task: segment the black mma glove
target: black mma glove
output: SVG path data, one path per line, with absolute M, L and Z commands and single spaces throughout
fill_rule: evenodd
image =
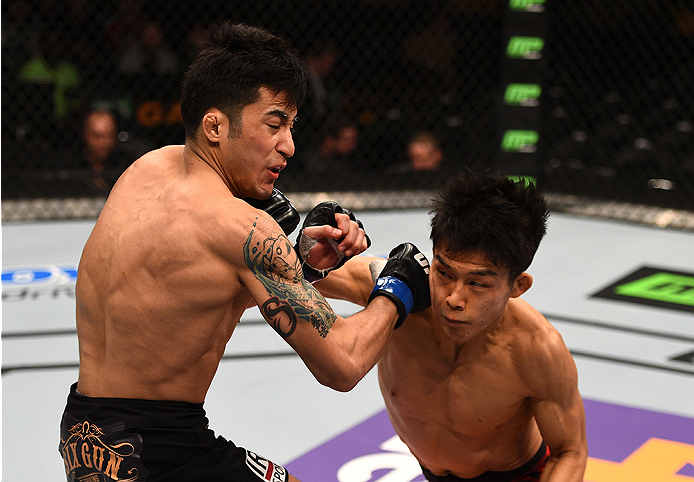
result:
M 256 208 L 267 212 L 280 226 L 284 232 L 288 237 L 295 229 L 298 225 L 300 220 L 300 215 L 289 199 L 280 191 L 274 187 L 272 193 L 266 200 L 259 200 L 251 198 L 244 199 L 247 203 Z
M 342 213 L 348 215 L 351 220 L 356 222 L 362 230 L 364 225 L 358 220 L 357 220 L 351 210 L 342 207 L 334 201 L 326 201 L 318 204 L 307 214 L 294 247 L 302 267 L 305 279 L 312 283 L 326 277 L 329 272 L 342 266 L 352 256 L 345 256 L 344 253 L 338 251 L 337 246 L 344 238 L 337 240 L 328 239 L 328 241 L 336 252 L 338 257 L 337 263 L 333 267 L 322 270 L 319 270 L 312 267 L 305 261 L 310 251 L 319 241 L 303 234 L 304 228 L 312 226 L 319 226 L 328 225 L 337 228 L 337 223 L 335 217 L 335 213 Z M 367 248 L 372 244 L 366 234 Z
M 395 325 L 396 329 L 400 327 L 410 312 L 419 312 L 429 307 L 431 303 L 428 279 L 429 269 L 429 262 L 413 243 L 403 243 L 392 250 L 386 263 L 378 276 L 373 290 L 369 298 L 369 303 L 377 296 L 385 296 L 395 303 L 398 309 L 399 317 Z

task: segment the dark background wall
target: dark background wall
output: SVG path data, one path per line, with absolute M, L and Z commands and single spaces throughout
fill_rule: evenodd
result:
M 108 168 L 114 179 L 143 149 L 184 141 L 177 105 L 181 75 L 195 52 L 194 36 L 213 22 L 227 19 L 264 27 L 289 39 L 305 56 L 323 46 L 335 47 L 335 64 L 325 78 L 327 117 L 321 122 L 297 124 L 297 153 L 278 185 L 286 191 L 346 191 L 436 189 L 452 174 L 467 166 L 498 166 L 510 174 L 532 175 L 545 191 L 694 211 L 694 8 L 688 0 L 512 0 L 508 1 L 458 0 L 427 2 L 408 0 L 311 0 L 201 2 L 152 0 L 7 0 L 2 3 L 2 200 L 97 196 L 85 183 L 85 166 L 79 159 L 82 118 L 92 108 L 107 108 L 117 115 L 121 161 Z M 313 154 L 328 125 L 348 121 L 358 127 L 358 145 L 352 153 L 317 168 Z M 405 168 L 407 141 L 420 130 L 435 134 L 444 152 L 444 162 L 436 172 L 416 173 Z M 154 58 L 147 58 L 142 69 L 130 72 L 122 66 L 150 24 L 158 26 L 168 62 L 158 72 Z M 504 96 L 510 82 L 538 85 L 542 94 L 521 105 L 509 106 Z M 528 58 L 509 58 L 509 39 L 515 36 L 542 38 L 542 47 Z M 501 148 L 507 129 L 531 130 L 538 138 L 514 152 Z

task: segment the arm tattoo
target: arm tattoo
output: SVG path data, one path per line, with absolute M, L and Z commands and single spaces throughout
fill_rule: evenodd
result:
M 298 260 L 292 266 L 287 261 L 287 256 L 293 248 L 287 237 L 283 233 L 275 237 L 263 237 L 252 230 L 245 243 L 243 250 L 245 263 L 263 285 L 270 297 L 260 308 L 262 314 L 282 337 L 287 338 L 293 333 L 299 320 L 309 321 L 322 337 L 326 337 L 337 317 L 323 296 L 304 279 Z

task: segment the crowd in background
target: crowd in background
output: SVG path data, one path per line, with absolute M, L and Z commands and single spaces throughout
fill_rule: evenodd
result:
M 2 32 L 3 54 L 3 196 L 35 196 L 37 189 L 44 197 L 106 195 L 119 173 L 145 151 L 168 144 L 184 143 L 178 96 L 182 74 L 195 55 L 208 25 L 218 19 L 186 12 L 189 5 L 125 0 L 101 3 L 82 0 L 9 0 L 3 3 Z M 350 27 L 334 18 L 328 23 L 316 13 L 311 36 L 278 31 L 289 38 L 305 59 L 309 74 L 309 90 L 295 129 L 296 153 L 280 183 L 288 190 L 334 189 L 351 176 L 357 189 L 365 173 L 386 173 L 390 179 L 410 180 L 409 170 L 417 170 L 416 164 L 409 165 L 407 142 L 416 132 L 432 130 L 435 120 L 427 106 L 419 113 L 418 106 L 434 102 L 452 83 L 455 42 L 455 32 L 441 15 L 432 13 L 430 22 L 422 21 L 421 28 L 390 41 L 399 43 L 361 52 L 345 51 Z M 395 56 L 390 69 L 397 65 L 396 77 L 406 71 L 415 77 L 398 88 L 403 95 L 393 91 L 392 79 L 373 79 L 369 72 L 376 68 L 375 57 Z M 98 163 L 89 160 L 94 119 L 108 120 L 109 149 Z M 265 26 L 260 4 L 244 8 L 241 1 L 232 20 Z M 426 75 L 429 86 L 416 85 L 417 75 Z M 390 107 L 389 112 L 378 113 L 384 100 Z M 29 183 L 33 192 L 22 192 L 20 186 Z M 393 126 L 373 120 L 379 115 Z M 432 50 L 441 52 L 430 63 Z M 440 162 L 426 171 L 439 171 Z M 357 83 L 346 74 L 357 74 Z
M 223 19 L 260 26 L 290 40 L 305 59 L 310 72 L 309 95 L 295 123 L 296 153 L 277 183 L 284 192 L 389 189 L 437 189 L 443 181 L 462 168 L 495 165 L 500 153 L 504 42 L 508 27 L 503 13 L 512 5 L 530 5 L 524 2 L 465 0 L 349 0 L 342 2 L 306 0 L 237 0 L 209 7 L 201 2 L 156 0 L 9 0 L 2 2 L 2 199 L 103 195 L 105 190 L 94 186 L 92 169 L 79 153 L 86 151 L 86 121 L 92 111 L 110 111 L 116 123 L 115 158 L 99 171 L 109 187 L 115 175 L 145 149 L 184 142 L 178 99 L 182 75 L 194 56 L 208 26 Z M 545 2 L 548 14 L 539 114 L 542 120 L 536 159 L 538 177 L 547 190 L 564 193 L 689 209 L 694 203 L 690 194 L 694 185 L 694 98 L 690 80 L 694 77 L 694 9 L 687 0 L 622 0 L 585 6 L 581 0 Z M 408 158 L 410 140 L 425 135 L 432 138 L 442 157 L 432 170 L 417 170 Z

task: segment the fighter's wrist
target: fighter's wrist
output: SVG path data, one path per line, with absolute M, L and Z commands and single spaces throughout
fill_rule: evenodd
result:
M 402 325 L 402 304 L 393 297 L 382 293 L 382 294 L 371 297 L 367 304 L 367 309 L 373 308 L 372 316 L 376 316 L 379 320 L 384 317 L 390 324 L 391 322 L 394 330 Z
M 408 285 L 403 281 L 393 276 L 386 276 L 377 279 L 374 287 L 369 298 L 369 302 L 378 296 L 384 296 L 390 299 L 396 306 L 399 313 L 399 317 L 394 328 L 401 326 L 405 319 L 409 314 L 414 304 L 414 295 Z

